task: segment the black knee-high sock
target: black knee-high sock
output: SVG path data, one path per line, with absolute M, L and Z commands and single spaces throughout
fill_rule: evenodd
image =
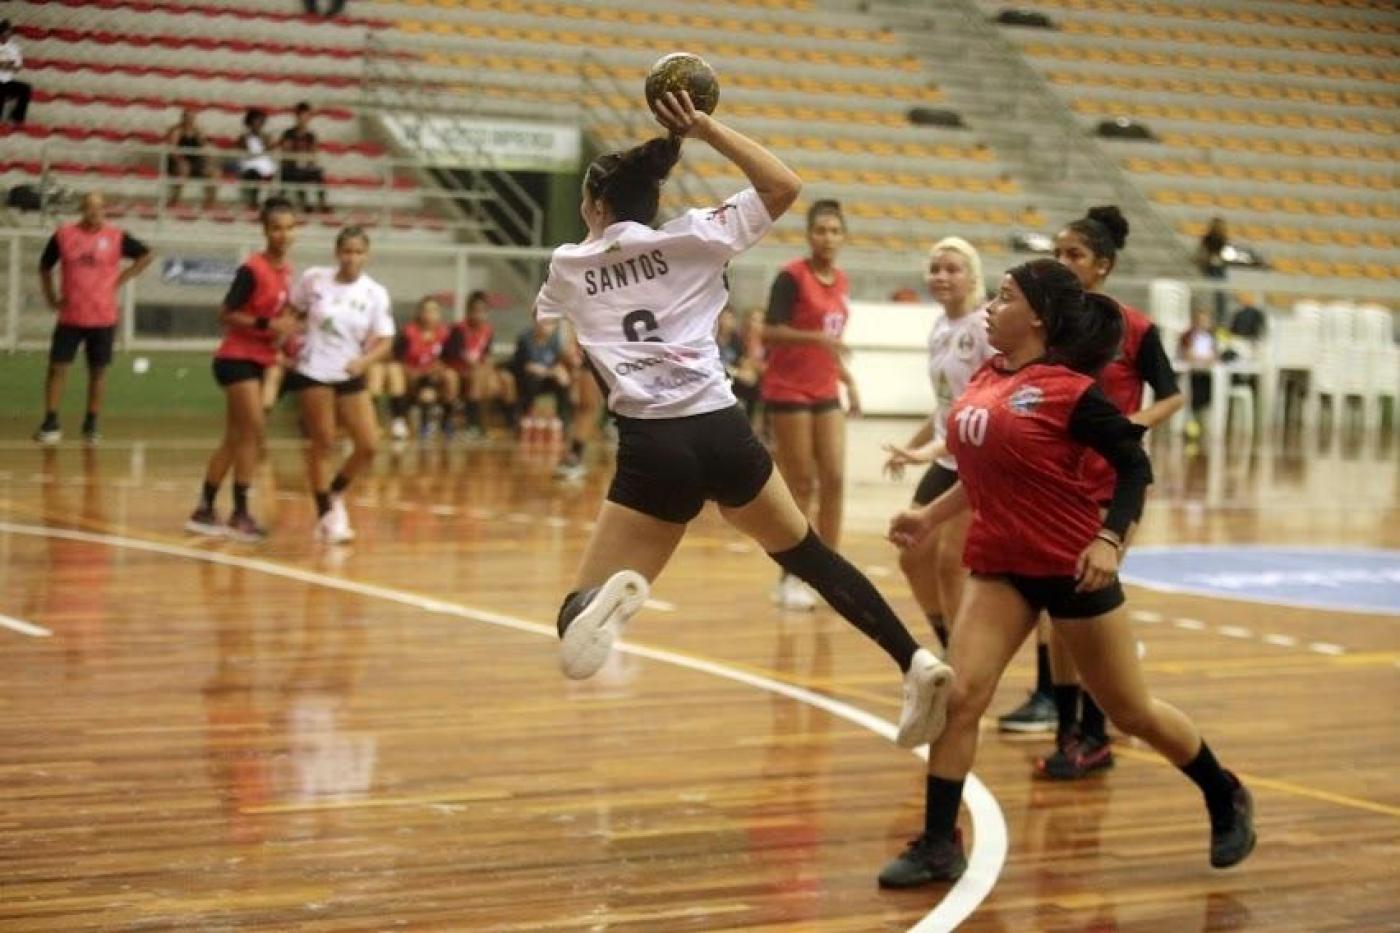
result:
M 874 586 L 851 564 L 824 544 L 812 529 L 795 548 L 770 555 L 783 569 L 795 575 L 810 585 L 841 615 L 884 649 L 903 671 L 908 671 L 913 655 L 919 646 Z
M 336 495 L 342 494 L 351 482 L 341 473 L 338 472 L 333 479 L 329 490 L 331 494 Z
M 1101 740 L 1106 740 L 1106 721 L 1104 712 L 1086 691 L 1082 696 L 1080 726 L 1081 733 L 1086 737 Z
M 1037 674 L 1035 692 L 1047 696 L 1052 693 L 1053 685 L 1050 663 L 1049 646 L 1045 644 L 1037 644 L 1036 654 L 1037 662 Z
M 1078 684 L 1055 684 L 1052 691 L 1057 713 L 1057 738 L 1063 739 L 1073 734 L 1078 721 L 1081 699 L 1081 690 Z M 1089 702 L 1087 694 L 1083 694 L 1083 701 Z
M 951 839 L 955 831 L 959 807 L 965 781 L 950 781 L 928 774 L 926 781 L 925 835 L 935 839 Z
M 1203 794 L 1213 827 L 1221 828 L 1230 826 L 1234 817 L 1233 795 L 1239 781 L 1222 768 L 1207 744 L 1202 740 L 1200 750 L 1194 758 L 1179 769 L 1199 787 Z
M 318 492 L 313 493 L 317 509 L 318 517 L 323 517 L 331 510 L 331 496 L 329 492 Z
M 246 515 L 248 511 L 248 499 L 249 485 L 235 482 L 233 485 L 234 515 Z
M 200 502 L 200 506 L 204 509 L 213 509 L 219 486 L 205 481 L 202 486 Z
M 949 633 L 943 615 L 935 613 L 927 613 L 926 616 L 934 633 L 938 640 L 941 647 L 946 650 L 949 642 Z

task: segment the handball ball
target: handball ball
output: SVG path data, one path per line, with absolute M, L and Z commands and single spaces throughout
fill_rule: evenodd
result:
M 687 91 L 696 109 L 709 114 L 715 112 L 719 99 L 719 84 L 714 70 L 700 57 L 691 53 L 677 52 L 662 57 L 650 69 L 645 82 L 645 94 L 648 104 L 654 108 L 655 102 L 667 92 L 677 93 L 682 90 Z

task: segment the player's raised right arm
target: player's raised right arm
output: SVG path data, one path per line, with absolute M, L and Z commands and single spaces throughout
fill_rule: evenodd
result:
M 776 156 L 756 141 L 696 109 L 687 93 L 683 89 L 679 95 L 669 92 L 657 100 L 655 112 L 658 122 L 675 135 L 701 139 L 734 164 L 743 172 L 764 204 L 774 222 L 791 207 L 801 191 L 802 182 L 799 176 Z

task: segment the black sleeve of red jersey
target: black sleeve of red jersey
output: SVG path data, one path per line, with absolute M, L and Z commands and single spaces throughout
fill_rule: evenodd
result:
M 771 288 L 765 323 L 770 326 L 790 324 L 798 293 L 796 280 L 790 273 L 782 271 L 775 279 Z
M 229 310 L 234 311 L 243 308 L 252 295 L 255 287 L 255 282 L 252 272 L 245 266 L 240 266 L 237 270 L 234 278 L 223 301 L 223 306 Z
M 1116 475 L 1113 496 L 1103 525 L 1122 537 L 1126 535 L 1129 527 L 1142 513 L 1146 490 L 1153 480 L 1150 461 L 1141 441 L 1146 429 L 1133 423 L 1111 403 L 1096 384 L 1085 392 L 1073 410 L 1068 425 L 1071 437 L 1096 451 L 1114 468 Z
M 138 239 L 126 233 L 122 233 L 121 254 L 124 259 L 136 260 L 141 258 L 150 252 L 149 247 Z
M 1154 324 L 1145 333 L 1139 347 L 1136 359 L 1136 367 L 1143 381 L 1152 388 L 1155 398 L 1159 400 L 1171 397 L 1180 393 L 1177 377 L 1162 343 L 1160 333 Z
M 61 254 L 60 249 L 56 235 L 52 235 L 47 242 L 40 259 L 40 270 L 45 273 L 50 272 L 59 262 L 61 258 Z

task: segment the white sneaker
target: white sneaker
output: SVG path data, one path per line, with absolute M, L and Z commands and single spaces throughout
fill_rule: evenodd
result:
M 341 497 L 335 495 L 332 499 L 331 509 L 318 521 L 316 528 L 316 535 L 319 541 L 330 544 L 346 544 L 354 541 L 355 533 L 349 523 L 347 510 Z
M 395 441 L 407 441 L 410 433 L 408 422 L 403 418 L 399 417 L 393 419 L 391 423 L 390 430 L 391 438 Z
M 579 680 L 590 677 L 603 667 L 626 622 L 640 609 L 649 596 L 649 584 L 641 574 L 630 570 L 624 570 L 612 575 L 597 591 L 582 610 L 568 622 L 561 639 L 560 667 L 569 678 Z
M 897 744 L 907 749 L 935 741 L 945 728 L 947 703 L 954 676 L 954 670 L 942 662 L 926 648 L 920 648 L 915 652 L 909 669 L 904 678 L 904 699 L 896 737 Z
M 814 594 L 801 579 L 789 573 L 781 579 L 774 593 L 773 600 L 784 611 L 800 611 L 805 612 L 815 610 L 817 600 Z

